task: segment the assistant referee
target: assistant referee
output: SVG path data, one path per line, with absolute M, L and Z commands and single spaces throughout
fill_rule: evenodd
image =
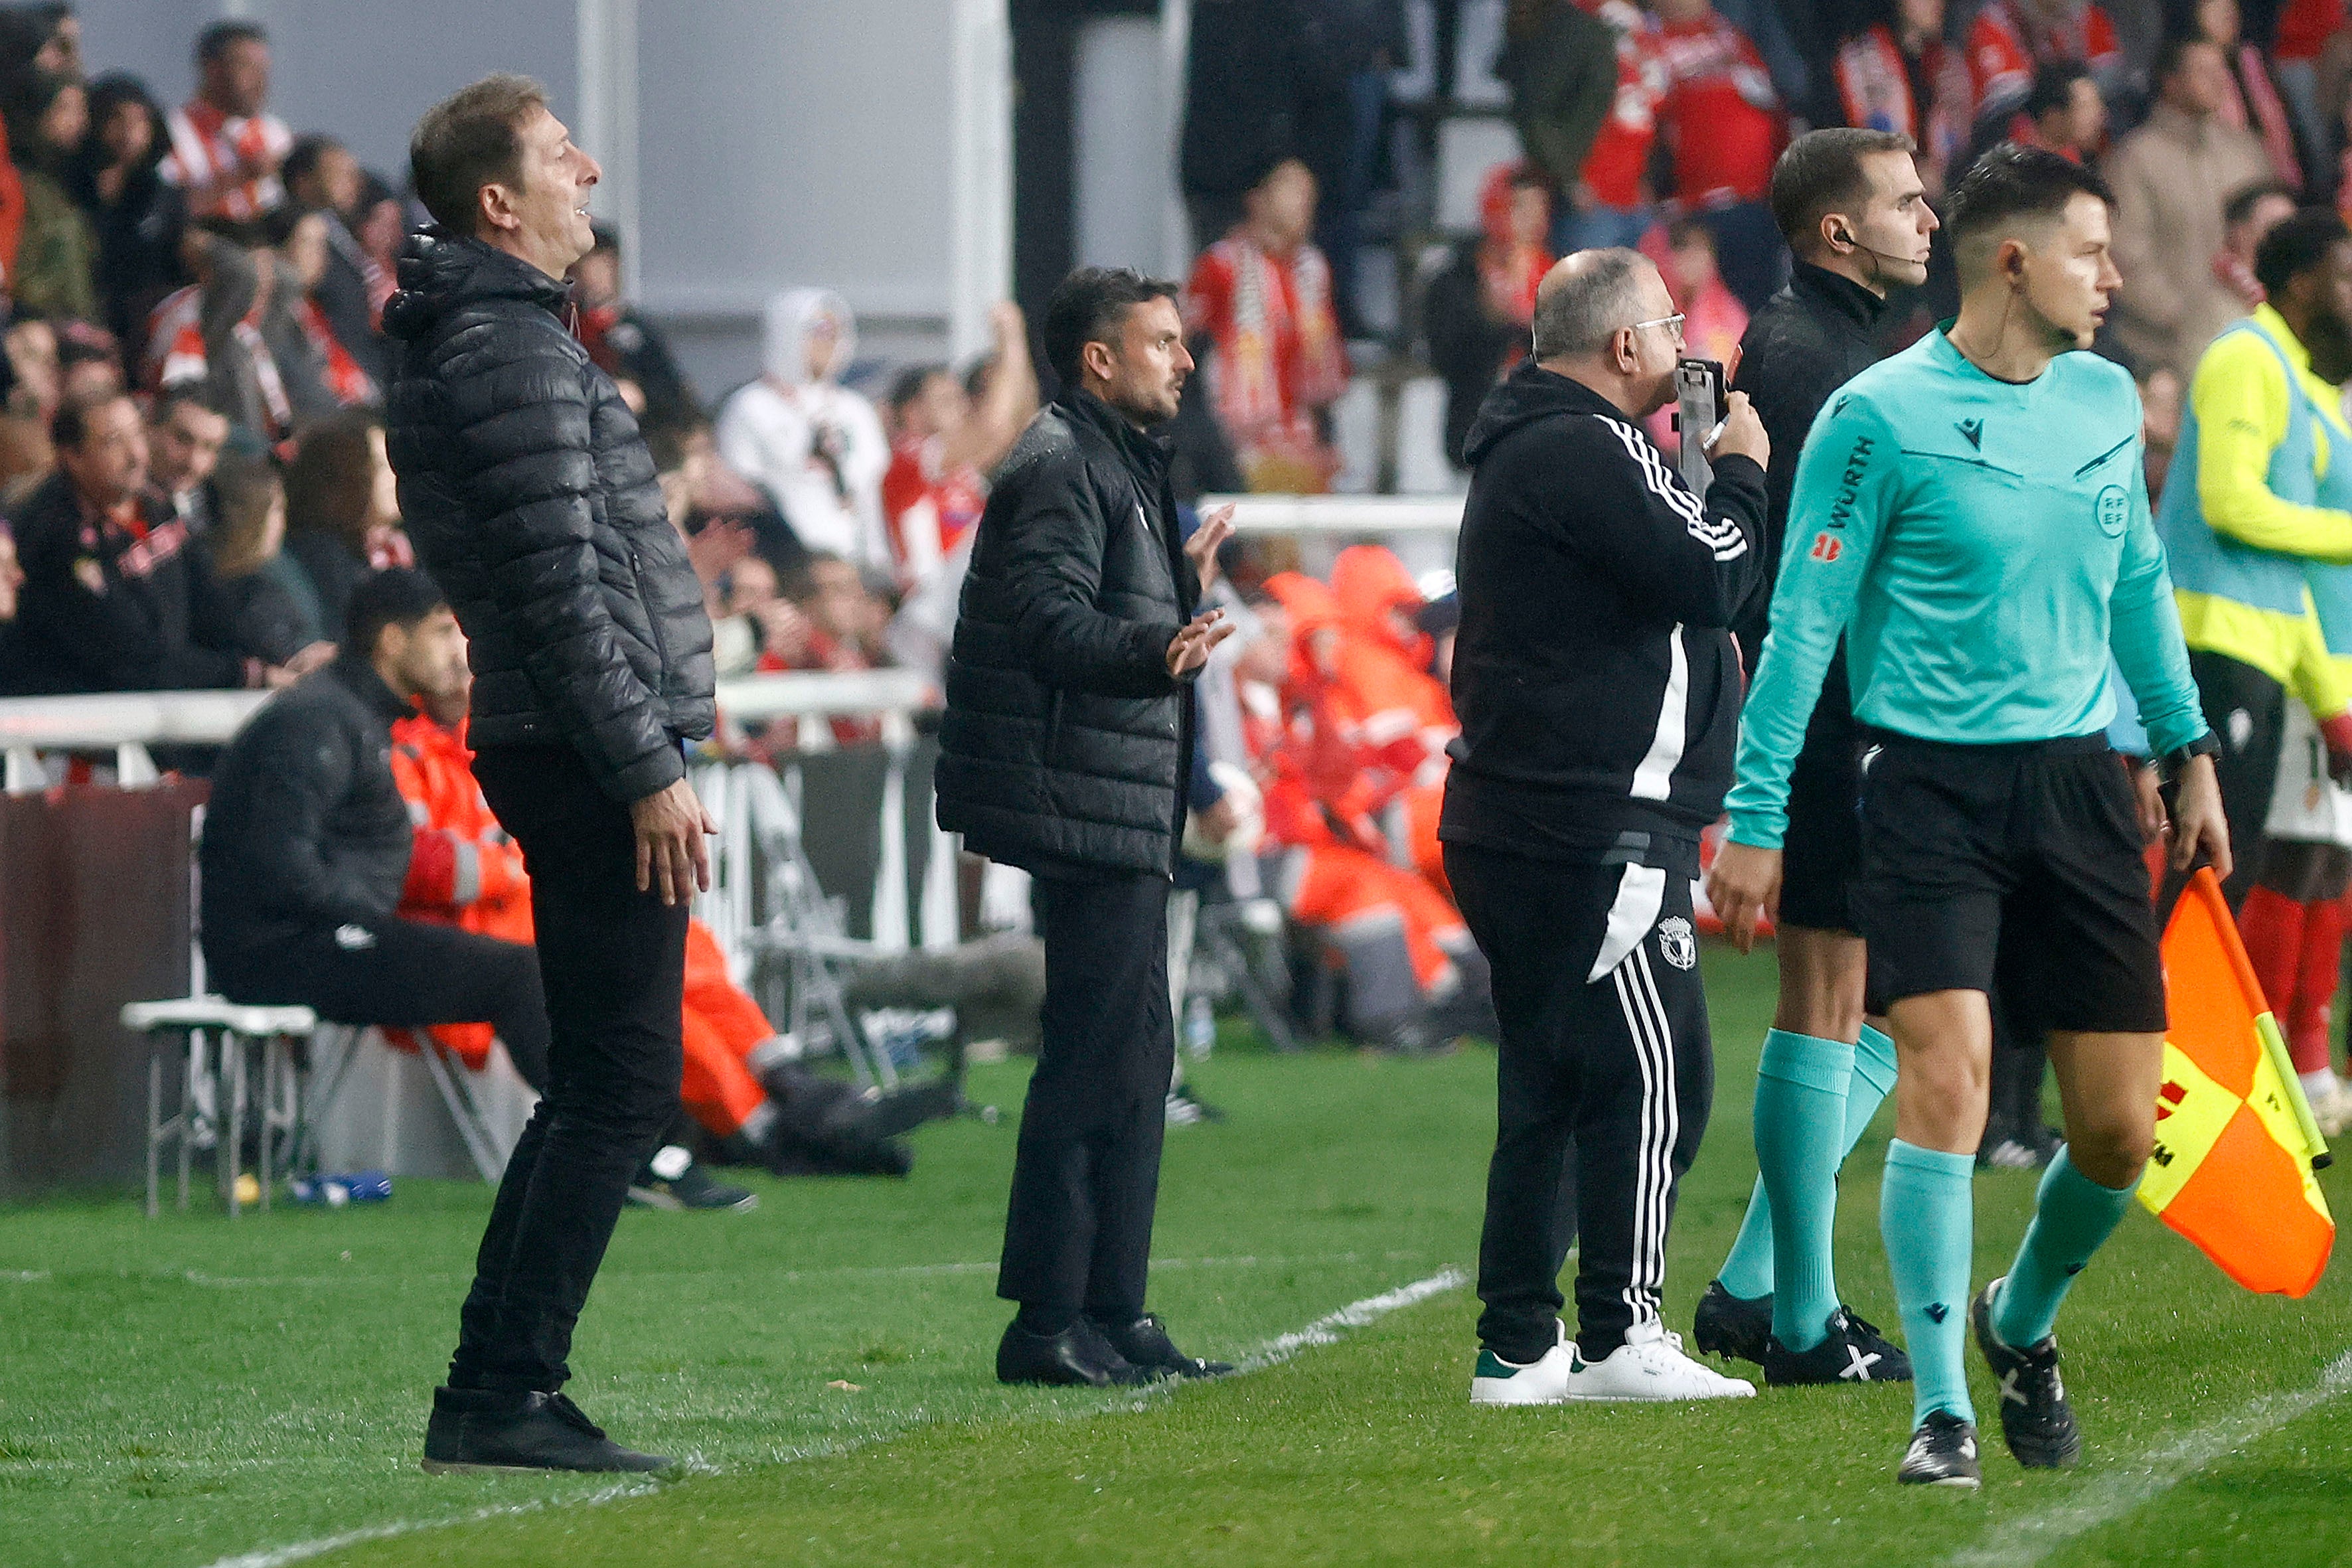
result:
M 2121 279 L 2108 253 L 2112 198 L 2099 176 L 2053 153 L 2002 144 L 1968 172 L 1944 214 L 1964 289 L 1958 319 L 1847 384 L 1813 429 L 1799 475 L 1768 641 L 1743 721 L 1729 838 L 1708 879 L 1714 903 L 1743 944 L 1779 889 L 1790 768 L 1839 635 L 1844 634 L 1856 715 L 1877 741 L 1863 785 L 1863 868 L 1853 900 L 1868 949 L 1870 1006 L 1888 1016 L 1899 1054 L 1897 1131 L 1885 1165 L 1881 1222 L 1915 1373 L 1915 1435 L 1897 1472 L 1902 1481 L 1974 1489 L 1981 1477 L 1961 1354 L 1971 1251 L 1973 1155 L 1985 1125 L 1993 983 L 2048 1020 L 2068 1140 L 2042 1184 L 2035 1217 L 2014 1264 L 1974 1301 L 1976 1337 L 2002 1387 L 2003 1435 L 2021 1465 L 2063 1466 L 2080 1451 L 2050 1327 L 2067 1288 L 2120 1219 L 2151 1148 L 2166 1016 L 2165 992 L 2132 783 L 2106 742 L 2111 649 L 2166 769 L 2179 784 L 2174 863 L 2205 851 L 2226 875 L 2230 853 L 2211 753 L 2143 481 L 2140 403 L 2127 372 L 2086 350 Z

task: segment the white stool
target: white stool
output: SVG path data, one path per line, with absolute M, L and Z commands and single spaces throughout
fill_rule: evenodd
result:
M 176 1144 L 178 1169 L 177 1207 L 187 1209 L 191 1158 L 195 1134 L 210 1123 L 226 1155 L 220 1169 L 224 1200 L 233 1219 L 242 1207 L 236 1189 L 243 1119 L 247 1100 L 247 1052 L 254 1045 L 260 1047 L 259 1202 L 265 1212 L 270 1205 L 272 1134 L 282 1134 L 290 1152 L 300 1124 L 300 1087 L 288 1042 L 309 1037 L 318 1026 L 317 1015 L 308 1006 L 243 1005 L 214 994 L 182 999 L 129 1004 L 120 1013 L 123 1026 L 145 1035 L 150 1042 L 146 1213 L 151 1219 L 159 1214 L 160 1152 L 166 1142 Z M 176 1036 L 182 1044 L 183 1078 L 179 1110 L 166 1121 L 162 1107 L 164 1036 Z M 215 1117 L 202 1111 L 200 1088 L 208 1074 L 214 1078 Z M 217 1037 L 221 1047 L 217 1062 L 206 1064 L 206 1037 Z

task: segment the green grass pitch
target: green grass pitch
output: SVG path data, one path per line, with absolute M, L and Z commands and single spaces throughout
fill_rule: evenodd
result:
M 1918 1495 L 1891 1482 L 1910 1412 L 1904 1387 L 1789 1392 L 1716 1407 L 1474 1410 L 1466 1402 L 1475 1300 L 1466 1285 L 1441 1292 L 1242 1378 L 1142 1397 L 999 1389 L 991 1359 L 1007 1310 L 992 1292 L 1022 1067 L 979 1069 L 972 1090 L 1009 1114 L 925 1130 L 908 1183 L 768 1182 L 754 1215 L 625 1215 L 575 1345 L 575 1395 L 622 1439 L 693 1459 L 688 1474 L 623 1495 L 596 1479 L 424 1477 L 415 1465 L 429 1390 L 446 1353 L 488 1194 L 478 1186 L 405 1182 L 382 1208 L 142 1219 L 129 1201 L 52 1203 L 0 1214 L 0 1564 L 285 1564 L 1453 1563 L 1953 1564 L 2334 1563 L 2352 1546 L 2352 1374 L 2326 1373 L 2352 1345 L 2352 1301 L 2341 1268 L 2303 1303 L 2245 1295 L 2180 1240 L 2137 1211 L 2079 1286 L 2060 1324 L 2087 1462 L 2069 1475 L 2022 1474 L 1990 1439 L 1983 1495 Z M 1285 1059 L 1228 1049 L 1197 1075 L 1229 1122 L 1171 1132 L 1155 1255 L 1154 1303 L 1195 1352 L 1242 1357 L 1349 1304 L 1474 1263 L 1492 1114 L 1492 1053 L 1404 1062 L 1319 1052 Z M 1749 1189 L 1748 1085 L 1772 995 L 1770 958 L 1707 952 L 1719 1057 L 1718 1104 L 1675 1226 L 1668 1315 L 1680 1326 L 1727 1246 Z M 1844 1294 L 1868 1318 L 1895 1321 L 1875 1223 L 1886 1115 L 1847 1168 L 1839 1252 Z M 2026 1223 L 2033 1178 L 2000 1173 L 1979 1179 L 1977 1279 L 2002 1267 Z M 1994 1393 L 1975 1364 L 1979 1409 L 1991 1421 Z M 2326 1183 L 2339 1210 L 2352 1205 L 2341 1167 Z

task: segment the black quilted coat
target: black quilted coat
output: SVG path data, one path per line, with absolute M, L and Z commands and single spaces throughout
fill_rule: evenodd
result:
M 385 307 L 384 328 L 398 345 L 387 436 L 404 519 L 424 564 L 447 594 L 468 638 L 475 678 L 469 739 L 476 747 L 564 742 L 576 748 L 610 797 L 628 802 L 659 791 L 684 775 L 680 740 L 707 737 L 714 724 L 712 635 L 698 583 L 667 512 L 652 460 L 619 391 L 564 326 L 565 287 L 528 264 L 475 240 L 412 235 L 397 266 L 401 289 Z
M 1075 391 L 1042 412 L 1024 434 L 994 479 L 965 581 L 946 679 L 948 705 L 936 777 L 939 822 L 977 853 L 1045 875 L 1172 871 L 1192 739 L 1189 694 L 1165 672 L 1166 648 L 1198 601 L 1198 577 L 1181 550 L 1164 449 L 1090 394 Z

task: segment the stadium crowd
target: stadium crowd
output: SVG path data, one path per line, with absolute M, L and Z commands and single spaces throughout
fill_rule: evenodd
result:
M 2098 347 L 2133 370 L 2146 407 L 2149 489 L 2159 496 L 2200 356 L 2216 335 L 2263 304 L 2256 247 L 2297 206 L 2352 203 L 2352 34 L 2343 1 L 1824 0 L 1510 0 L 1494 61 L 1525 155 L 1485 173 L 1478 231 L 1403 261 L 1406 330 L 1377 343 L 1367 248 L 1412 239 L 1393 220 L 1401 109 L 1390 100 L 1412 48 L 1402 0 L 1196 0 L 1178 174 L 1201 250 L 1181 294 L 1202 386 L 1173 427 L 1179 499 L 1221 490 L 1323 491 L 1341 468 L 1331 416 L 1357 364 L 1383 353 L 1428 363 L 1450 388 L 1444 442 L 1456 463 L 1477 402 L 1525 353 L 1538 279 L 1569 249 L 1631 244 L 1660 263 L 1693 353 L 1726 361 L 1790 266 L 1767 199 L 1775 158 L 1806 127 L 1847 123 L 1910 136 L 1931 197 L 1985 146 L 2009 139 L 2101 167 L 2116 190 L 2116 256 L 2126 282 Z M 350 604 L 372 573 L 412 566 L 379 412 L 393 358 L 382 324 L 402 239 L 422 213 L 396 177 L 365 169 L 329 129 L 296 132 L 270 111 L 270 41 L 258 23 L 217 22 L 195 40 L 196 95 L 170 108 L 131 76 L 87 73 L 69 4 L 0 7 L 0 695 L 293 685 L 351 648 Z M 618 237 L 604 233 L 572 279 L 577 334 L 640 421 L 715 626 L 719 673 L 942 667 L 988 480 L 1047 392 L 1019 308 L 997 307 L 991 351 L 968 366 L 861 363 L 851 307 L 822 287 L 779 292 L 763 312 L 760 376 L 708 404 L 651 321 L 623 295 Z M 1344 551 L 1327 581 L 1301 572 L 1295 546 L 1257 537 L 1227 545 L 1216 595 L 1240 627 L 1201 685 L 1190 857 L 1212 898 L 1272 901 L 1342 983 L 1340 1020 L 1364 1039 L 1417 1050 L 1489 1026 L 1485 968 L 1449 897 L 1434 832 L 1455 724 L 1447 689 L 1454 604 L 1376 544 Z M 1898 289 L 1877 331 L 1892 349 L 1952 310 L 1950 259 L 1938 249 L 1924 289 Z M 715 745 L 738 756 L 874 739 L 872 720 L 832 719 L 828 738 L 725 723 Z M 713 1138 L 734 1137 L 759 1100 L 740 1058 L 710 1057 Z M 404 742 L 415 761 L 462 743 L 424 685 Z

